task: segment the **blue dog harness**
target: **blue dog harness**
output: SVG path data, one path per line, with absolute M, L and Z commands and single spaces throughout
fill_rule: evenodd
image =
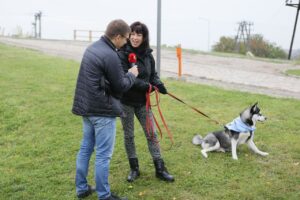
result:
M 232 130 L 236 132 L 255 132 L 253 131 L 257 128 L 253 127 L 252 127 L 246 124 L 242 121 L 240 117 L 238 117 L 231 122 L 225 125 L 226 128 L 230 130 Z

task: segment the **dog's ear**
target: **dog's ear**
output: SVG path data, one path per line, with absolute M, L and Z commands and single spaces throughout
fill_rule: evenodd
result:
M 254 112 L 257 108 L 257 106 L 258 102 L 255 103 L 255 104 L 251 106 L 251 113 L 255 113 Z

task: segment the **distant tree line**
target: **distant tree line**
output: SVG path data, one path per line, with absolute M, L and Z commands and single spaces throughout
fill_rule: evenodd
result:
M 271 43 L 264 39 L 262 35 L 258 34 L 256 34 L 251 36 L 248 42 L 248 45 L 243 42 L 236 43 L 236 42 L 235 38 L 222 36 L 219 41 L 213 47 L 213 51 L 221 52 L 234 53 L 246 54 L 249 51 L 253 54 L 258 57 L 273 58 L 283 58 L 281 59 L 287 58 L 287 53 L 280 47 L 275 44 Z

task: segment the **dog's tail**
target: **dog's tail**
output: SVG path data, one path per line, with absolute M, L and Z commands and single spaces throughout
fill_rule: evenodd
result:
M 198 134 L 194 136 L 192 140 L 192 143 L 195 145 L 201 145 L 203 141 L 203 139 L 201 135 Z

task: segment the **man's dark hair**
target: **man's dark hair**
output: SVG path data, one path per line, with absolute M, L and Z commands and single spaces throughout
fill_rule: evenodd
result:
M 143 36 L 143 41 L 139 48 L 143 49 L 141 50 L 145 50 L 149 48 L 150 48 L 149 41 L 149 33 L 148 29 L 146 25 L 138 21 L 136 22 L 135 22 L 130 25 L 131 31 L 131 32 L 135 32 L 139 34 L 142 34 Z
M 110 22 L 107 27 L 105 33 L 105 35 L 111 39 L 112 39 L 118 35 L 120 35 L 124 37 L 129 33 L 131 32 L 130 28 L 126 22 L 120 19 L 118 19 Z

